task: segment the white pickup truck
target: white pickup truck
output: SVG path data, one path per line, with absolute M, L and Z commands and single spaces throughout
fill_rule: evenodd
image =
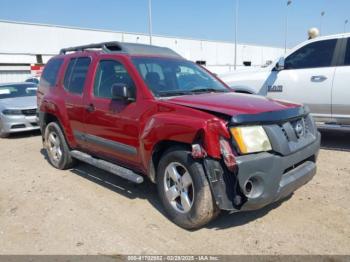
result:
M 256 94 L 267 96 L 272 98 L 302 103 L 309 107 L 315 119 L 320 127 L 333 128 L 343 128 L 350 129 L 350 33 L 335 35 L 318 37 L 300 44 L 294 48 L 283 57 L 276 62 L 267 67 L 249 70 L 232 72 L 219 77 L 238 92 Z

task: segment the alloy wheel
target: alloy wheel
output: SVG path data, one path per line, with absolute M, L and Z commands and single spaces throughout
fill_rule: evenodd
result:
M 62 155 L 61 143 L 60 139 L 56 132 L 52 131 L 49 135 L 47 141 L 47 147 L 50 157 L 54 162 L 58 163 L 61 159 L 63 154 Z
M 165 170 L 164 183 L 165 194 L 167 199 L 173 208 L 177 211 L 181 213 L 185 213 L 189 212 L 193 204 L 194 200 L 194 187 L 193 182 L 191 176 L 186 168 L 181 164 L 177 162 L 171 162 Z

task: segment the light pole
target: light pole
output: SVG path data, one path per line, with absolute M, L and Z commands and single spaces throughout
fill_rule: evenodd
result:
M 322 21 L 325 14 L 325 11 L 322 11 L 320 15 L 320 35 L 322 35 L 322 22 L 324 21 Z
M 346 25 L 348 24 L 348 20 L 347 18 L 344 22 L 344 34 L 346 31 Z
M 285 22 L 285 52 L 286 54 L 287 46 L 287 39 L 288 23 L 288 6 L 292 4 L 292 0 L 288 0 L 287 3 L 286 7 Z
M 153 0 L 148 0 L 148 15 L 149 31 L 149 35 L 150 45 L 152 45 L 152 3 L 151 1 Z
M 238 12 L 239 4 L 239 0 L 236 0 L 235 3 L 235 38 L 234 55 L 234 70 L 236 70 L 237 66 L 237 43 L 238 31 L 237 33 L 238 29 Z

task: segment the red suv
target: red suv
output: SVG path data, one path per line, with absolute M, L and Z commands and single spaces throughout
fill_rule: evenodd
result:
M 320 143 L 320 136 L 307 108 L 296 104 L 268 99 L 263 97 L 235 93 L 219 79 L 202 67 L 186 60 L 168 48 L 128 43 L 108 42 L 64 49 L 47 63 L 42 76 L 38 93 L 38 103 L 40 124 L 43 136 L 43 141 L 50 163 L 59 170 L 72 167 L 76 159 L 86 162 L 136 183 L 141 183 L 146 176 L 157 185 L 160 199 L 170 219 L 179 226 L 189 229 L 201 227 L 213 219 L 221 210 L 240 211 L 257 209 L 287 196 L 311 179 L 317 170 L 315 165 Z

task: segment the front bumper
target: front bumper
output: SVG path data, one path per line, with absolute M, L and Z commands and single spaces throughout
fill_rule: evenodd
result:
M 28 131 L 36 130 L 40 129 L 39 124 L 38 126 L 37 120 L 35 115 L 31 116 L 19 115 L 10 115 L 12 116 L 1 114 L 0 117 L 2 129 L 3 134 L 4 133 L 14 133 Z
M 301 149 L 287 156 L 265 152 L 237 157 L 237 173 L 235 174 L 226 170 L 223 164 L 216 160 L 210 159 L 205 159 L 205 168 L 216 202 L 220 209 L 237 211 L 242 210 L 256 210 L 287 196 L 312 179 L 316 172 L 316 166 L 315 162 L 317 157 L 320 145 L 320 134 L 316 133 L 316 138 L 312 143 Z M 247 182 L 252 183 L 247 187 Z

